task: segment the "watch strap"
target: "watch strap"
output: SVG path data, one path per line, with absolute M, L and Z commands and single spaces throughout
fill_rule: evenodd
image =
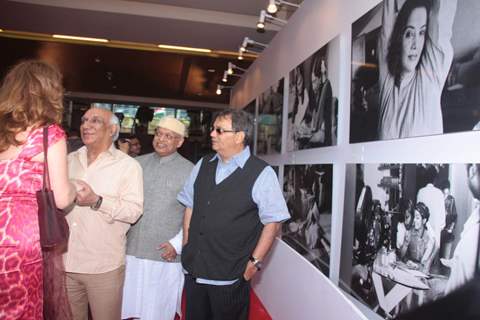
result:
M 103 199 L 103 197 L 99 195 L 98 198 L 97 202 L 93 205 L 92 204 L 91 209 L 96 211 L 97 210 L 99 209 L 102 203 Z
M 259 272 L 261 269 L 261 261 L 255 257 L 254 256 L 250 256 L 249 259 L 250 263 L 251 261 L 252 263 L 256 268 Z

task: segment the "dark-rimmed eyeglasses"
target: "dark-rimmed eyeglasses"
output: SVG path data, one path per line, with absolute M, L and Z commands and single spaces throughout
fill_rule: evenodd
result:
M 210 127 L 210 132 L 214 131 L 218 134 L 221 135 L 225 133 L 236 133 L 240 131 L 236 130 L 229 130 L 219 127 Z

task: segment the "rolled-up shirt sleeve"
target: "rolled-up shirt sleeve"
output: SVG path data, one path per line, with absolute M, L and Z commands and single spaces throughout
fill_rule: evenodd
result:
M 183 188 L 177 196 L 177 200 L 183 205 L 188 208 L 194 209 L 193 208 L 194 185 L 194 184 L 198 175 L 202 161 L 202 159 L 200 159 L 196 164 L 192 170 L 192 171 Z
M 257 205 L 259 210 L 259 216 L 261 221 L 264 225 L 269 223 L 278 222 L 282 222 L 289 219 L 290 215 L 281 189 L 276 175 L 272 167 L 267 166 L 258 177 L 254 184 L 252 191 L 252 198 Z
M 128 168 L 128 174 L 126 174 L 124 183 L 119 187 L 115 196 L 109 195 L 103 195 L 103 200 L 98 212 L 100 214 L 108 221 L 119 221 L 132 224 L 136 222 L 143 212 L 143 180 L 142 169 L 138 163 L 134 162 Z

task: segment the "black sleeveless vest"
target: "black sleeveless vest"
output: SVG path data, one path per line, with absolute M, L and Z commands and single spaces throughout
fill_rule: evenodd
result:
M 213 156 L 207 156 L 203 160 L 196 180 L 194 184 L 194 203 L 192 216 L 189 229 L 189 239 L 182 251 L 181 257 L 183 267 L 194 277 L 215 280 L 231 280 L 238 279 L 243 273 L 249 258 L 258 242 L 263 226 L 258 215 L 258 209 L 252 198 L 252 188 L 258 176 L 268 164 L 253 156 L 249 157 L 243 168 L 238 168 L 217 186 L 215 182 L 215 176 L 218 159 L 210 162 Z

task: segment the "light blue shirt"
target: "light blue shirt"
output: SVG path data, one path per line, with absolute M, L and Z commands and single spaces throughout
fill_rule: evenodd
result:
M 270 166 L 266 166 L 255 181 L 252 190 L 252 199 L 257 206 L 260 220 L 264 225 L 269 223 L 285 221 L 291 217 L 287 207 L 276 174 Z M 233 157 L 227 162 L 223 162 L 217 153 L 210 161 L 219 160 L 216 170 L 215 181 L 217 185 L 233 173 L 238 168 L 243 168 L 245 164 L 251 155 L 248 145 L 243 151 Z M 194 184 L 198 175 L 203 159 L 197 162 L 185 184 L 183 190 L 177 195 L 177 200 L 187 207 L 193 209 L 194 188 Z M 198 278 L 196 282 L 201 283 L 219 285 L 228 285 L 233 283 L 237 280 L 229 281 L 218 281 Z

